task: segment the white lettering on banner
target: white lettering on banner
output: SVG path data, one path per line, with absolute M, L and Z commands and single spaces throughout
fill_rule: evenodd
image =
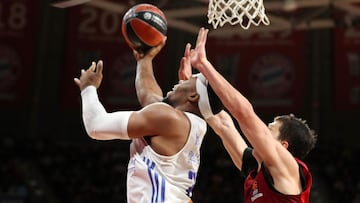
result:
M 27 8 L 25 4 L 20 2 L 14 2 L 9 5 L 4 6 L 4 2 L 0 2 L 0 29 L 8 30 L 8 29 L 16 31 L 19 31 L 26 27 L 27 21 Z
M 106 35 L 116 35 L 116 34 L 120 33 L 121 27 L 120 19 L 121 19 L 120 15 L 113 12 L 105 11 L 102 10 L 100 11 L 94 8 L 90 7 L 85 7 L 80 10 L 80 13 L 84 16 L 81 20 L 78 30 L 80 35 L 81 34 Z
M 360 17 L 352 15 L 350 14 L 346 14 L 344 18 L 345 23 L 347 26 L 346 25 L 346 30 L 344 36 L 346 38 L 360 38 L 360 31 L 358 28 L 357 30 L 355 26 L 352 26 L 353 22 L 359 18 Z

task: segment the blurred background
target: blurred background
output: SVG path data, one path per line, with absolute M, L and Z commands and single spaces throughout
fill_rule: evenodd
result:
M 88 68 L 92 61 L 104 60 L 104 81 L 99 91 L 100 99 L 109 111 L 139 108 L 134 88 L 135 62 L 131 51 L 124 41 L 121 32 L 121 21 L 124 14 L 132 5 L 142 2 L 133 0 L 92 0 L 76 6 L 65 8 L 53 7 L 50 0 L 0 0 L 0 109 L 1 113 L 0 158 L 0 203 L 33 203 L 126 202 L 126 174 L 129 142 L 117 140 L 109 141 L 98 141 L 90 139 L 85 132 L 81 118 L 79 90 L 72 80 L 80 75 L 80 70 Z M 145 2 L 155 4 L 163 10 L 168 19 L 168 37 L 167 44 L 155 60 L 155 73 L 165 94 L 177 81 L 177 69 L 187 41 L 195 45 L 197 31 L 203 26 L 210 29 L 207 45 L 208 57 L 223 75 L 251 101 L 257 113 L 265 123 L 271 122 L 274 116 L 292 113 L 306 120 L 319 135 L 317 146 L 305 160 L 313 174 L 314 183 L 311 195 L 311 203 L 360 203 L 359 163 L 360 83 L 360 0 L 315 1 L 311 0 L 265 0 L 265 8 L 271 22 L 269 26 L 251 26 L 248 30 L 228 25 L 215 29 L 207 23 L 207 0 L 201 0 L 150 0 Z M 202 161 L 192 199 L 197 203 L 228 202 L 242 202 L 243 175 L 235 167 L 218 137 L 209 129 L 202 148 Z

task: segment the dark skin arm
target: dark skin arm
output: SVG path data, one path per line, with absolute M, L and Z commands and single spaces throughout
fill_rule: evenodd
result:
M 186 141 L 188 132 L 190 128 L 190 124 L 187 118 L 182 111 L 177 110 L 170 106 L 164 103 L 153 103 L 138 111 L 133 111 L 129 118 L 127 128 L 128 138 L 138 138 L 149 135 L 153 135 L 152 148 L 158 153 L 164 155 L 172 155 L 178 152 Z M 96 65 L 95 61 L 87 70 L 81 70 L 81 74 L 79 78 L 74 78 L 74 81 L 81 91 L 89 86 L 93 86 L 99 89 L 103 76 L 102 72 L 103 70 L 103 62 L 99 61 Z M 117 132 L 112 131 L 110 132 L 106 129 L 99 128 L 96 132 L 97 137 L 93 138 L 96 139 L 106 140 L 115 139 L 120 139 L 121 135 Z M 117 116 L 113 114 L 120 113 L 121 115 L 121 111 L 111 113 L 103 112 L 101 116 L 108 122 L 113 122 L 115 126 L 119 124 L 115 123 L 122 120 Z M 93 114 L 94 117 L 99 116 L 98 114 Z M 98 122 L 102 122 L 101 118 Z
M 144 54 L 137 51 L 133 49 L 134 56 L 137 62 L 136 73 L 135 84 L 137 96 L 141 106 L 143 107 L 155 102 L 163 101 L 163 93 L 160 87 L 155 78 L 153 68 L 153 60 L 165 45 L 166 41 L 166 37 L 159 45 L 151 49 Z

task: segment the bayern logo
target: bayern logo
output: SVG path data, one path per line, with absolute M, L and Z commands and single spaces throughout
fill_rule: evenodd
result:
M 287 94 L 290 90 L 292 86 L 295 79 L 295 71 L 293 65 L 288 58 L 280 54 L 270 53 L 257 58 L 254 63 L 250 70 L 249 78 L 249 82 L 252 92 L 253 96 L 259 98 L 277 98 Z
M 115 59 L 111 67 L 109 76 L 111 78 L 109 79 L 111 87 L 120 87 L 122 88 L 117 88 L 117 91 L 112 91 L 115 92 L 119 95 L 130 94 L 134 93 L 134 88 L 129 88 L 127 87 L 132 87 L 134 84 L 134 80 L 136 73 L 136 69 L 133 67 L 136 67 L 136 64 L 133 59 L 133 55 L 128 53 L 124 53 L 126 54 L 121 55 Z
M 9 47 L 5 46 L 0 46 L 0 90 L 9 90 L 15 86 L 21 74 L 21 67 L 20 58 L 17 52 L 13 49 Z

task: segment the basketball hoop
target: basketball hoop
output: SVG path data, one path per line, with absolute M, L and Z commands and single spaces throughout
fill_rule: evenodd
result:
M 268 26 L 270 23 L 265 13 L 265 9 L 263 4 L 263 0 L 209 0 L 208 12 L 207 17 L 208 15 L 208 23 L 213 25 L 215 30 L 218 26 L 222 27 L 226 23 L 230 23 L 231 25 L 240 24 L 242 28 L 247 29 L 249 28 L 251 24 L 258 26 L 262 23 Z

